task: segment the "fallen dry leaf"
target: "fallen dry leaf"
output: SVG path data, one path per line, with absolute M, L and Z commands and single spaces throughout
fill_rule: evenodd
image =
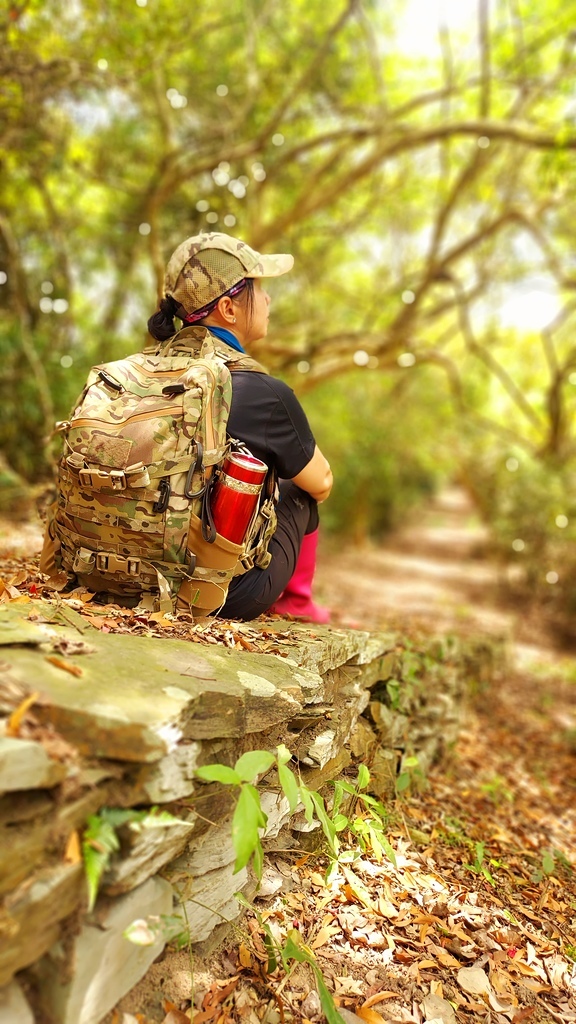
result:
M 81 677 L 84 673 L 82 668 L 64 659 L 57 656 L 45 656 L 45 660 L 47 661 L 56 667 L 76 677 Z
M 517 1012 L 512 1019 L 512 1024 L 521 1024 L 536 1012 L 536 1006 L 530 1006 L 532 1007 L 527 1007 Z
M 328 925 L 320 928 L 319 932 L 311 944 L 312 950 L 317 950 L 330 941 L 331 937 L 341 932 L 342 929 L 337 925 Z
M 487 996 L 492 990 L 491 984 L 485 972 L 480 967 L 469 967 L 467 968 L 462 968 L 458 971 L 457 978 L 458 983 L 465 992 L 471 995 L 476 995 Z
M 252 956 L 247 948 L 244 943 L 240 943 L 238 951 L 238 955 L 240 963 L 244 968 L 251 969 L 253 966 Z
M 169 1011 L 165 1018 L 163 1019 L 162 1024 L 190 1024 L 191 1019 L 190 1016 L 176 1008 Z
M 456 1024 L 456 1018 L 454 1010 L 451 1004 L 445 999 L 430 992 L 422 1001 L 422 1009 L 428 1023 L 433 1019 L 437 1019 L 444 1024 Z
M 390 990 L 386 990 L 374 994 L 367 999 L 362 1005 L 363 1008 L 369 1008 L 382 1001 L 393 998 L 398 998 L 399 993 Z
M 34 692 L 25 698 L 10 715 L 6 727 L 6 735 L 12 737 L 18 737 L 21 724 L 29 708 L 36 702 L 39 697 L 39 692 Z
M 71 834 L 68 840 L 65 851 L 64 858 L 65 863 L 77 864 L 82 861 L 82 855 L 80 839 L 78 832 L 75 829 Z
M 363 1005 L 355 1010 L 356 1014 L 369 1024 L 386 1024 L 385 1018 L 375 1010 L 369 1007 Z

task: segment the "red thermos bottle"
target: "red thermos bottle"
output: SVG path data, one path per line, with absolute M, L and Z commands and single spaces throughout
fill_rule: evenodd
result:
M 225 459 L 212 493 L 211 510 L 215 527 L 218 533 L 232 542 L 240 544 L 244 541 L 246 533 L 256 507 L 268 468 L 266 464 L 251 455 L 233 451 Z

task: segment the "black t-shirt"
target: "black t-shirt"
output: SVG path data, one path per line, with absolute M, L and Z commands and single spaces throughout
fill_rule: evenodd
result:
M 274 466 L 280 478 L 291 479 L 304 469 L 314 454 L 315 441 L 305 413 L 293 391 L 282 381 L 263 373 L 239 370 L 232 372 L 232 401 L 227 430 L 229 436 L 244 442 L 254 456 L 265 462 L 270 467 Z

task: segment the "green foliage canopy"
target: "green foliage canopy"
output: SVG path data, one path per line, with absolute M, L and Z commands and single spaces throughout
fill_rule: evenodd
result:
M 209 226 L 237 233 L 258 247 L 295 252 L 296 272 L 274 284 L 274 330 L 259 355 L 303 392 L 323 384 L 310 400 L 311 416 L 330 457 L 358 441 L 347 405 L 366 411 L 361 466 L 346 463 L 339 521 L 366 478 L 387 481 L 371 498 L 376 529 L 393 519 L 383 491 L 430 487 L 448 443 L 461 461 L 473 461 L 479 431 L 493 435 L 497 461 L 513 448 L 561 473 L 573 463 L 576 354 L 572 331 L 575 279 L 571 242 L 574 196 L 574 0 L 488 4 L 481 0 L 465 38 L 442 29 L 437 49 L 426 59 L 397 47 L 394 36 L 402 9 L 367 0 L 348 0 L 334 8 L 317 0 L 232 0 L 224 10 L 200 0 L 192 8 L 182 0 L 12 0 L 0 17 L 0 160 L 0 363 L 1 443 L 14 467 L 32 478 L 46 469 L 44 442 L 55 416 L 65 416 L 90 364 L 140 346 L 161 285 L 165 257 L 182 238 Z M 558 317 L 546 330 L 503 328 L 494 312 L 509 290 L 532 287 L 540 281 L 558 298 Z M 353 383 L 333 384 L 353 369 Z M 408 439 L 412 457 L 399 466 Z

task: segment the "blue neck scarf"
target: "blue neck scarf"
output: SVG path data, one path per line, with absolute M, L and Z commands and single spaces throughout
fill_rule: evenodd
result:
M 209 325 L 208 328 L 210 332 L 237 351 L 245 354 L 246 351 L 232 332 L 226 329 Z

